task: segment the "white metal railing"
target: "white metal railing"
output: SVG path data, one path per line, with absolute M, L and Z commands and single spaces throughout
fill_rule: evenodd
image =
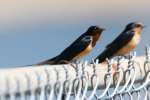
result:
M 150 99 L 149 87 L 150 77 L 150 60 L 149 58 L 150 52 L 149 48 L 146 48 L 146 56 L 136 57 L 131 54 L 127 60 L 122 57 L 118 57 L 116 61 L 108 60 L 107 59 L 107 63 L 99 64 L 96 62 L 90 63 L 86 62 L 82 62 L 72 65 L 73 64 L 61 65 L 53 65 L 33 66 L 29 66 L 20 68 L 4 69 L 0 69 L 0 100 L 74 100 L 86 100 L 109 99 L 115 99 L 120 100 L 129 99 L 138 100 L 143 99 L 141 100 L 146 100 Z

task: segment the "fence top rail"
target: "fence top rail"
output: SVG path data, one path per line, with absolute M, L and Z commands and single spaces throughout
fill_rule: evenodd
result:
M 115 73 L 119 73 L 121 82 L 120 84 L 126 84 L 122 81 L 124 80 L 124 76 L 118 71 L 121 71 L 121 70 L 113 68 L 110 71 L 107 63 L 99 64 L 90 64 L 83 62 L 85 63 L 79 63 L 76 65 L 76 69 L 72 67 L 73 66 L 69 64 L 63 65 L 51 65 L 35 66 L 31 66 L 16 68 L 4 69 L 0 69 L 0 93 L 1 95 L 7 93 L 14 93 L 17 91 L 23 92 L 29 90 L 34 90 L 39 87 L 43 87 L 48 84 L 49 84 L 52 86 L 53 86 L 57 83 L 65 84 L 63 83 L 67 81 L 66 80 L 73 83 L 73 81 L 85 78 L 85 79 L 88 84 L 88 89 L 92 89 L 92 85 L 96 85 L 96 80 L 91 82 L 92 76 L 93 78 L 95 74 L 98 80 L 99 80 L 98 85 L 99 88 L 104 89 L 106 88 L 106 84 L 105 80 L 106 74 L 110 75 L 114 75 Z M 135 82 L 139 82 L 142 81 L 145 75 L 145 70 L 143 66 L 144 66 L 145 62 L 145 56 L 141 56 L 133 58 L 133 62 L 134 61 L 138 63 L 135 63 L 134 67 L 136 71 L 135 80 Z M 122 73 L 123 75 L 129 68 L 129 62 L 128 60 L 124 60 L 121 64 Z M 113 84 L 113 81 L 112 80 L 111 85 Z M 125 77 L 130 77 L 128 76 L 127 76 Z

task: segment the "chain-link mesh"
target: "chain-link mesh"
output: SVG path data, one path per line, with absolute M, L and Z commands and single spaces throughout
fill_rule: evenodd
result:
M 33 66 L 25 68 L 3 69 L 0 70 L 0 100 L 98 100 L 102 99 L 123 100 L 150 100 L 150 90 L 149 86 L 150 78 L 150 52 L 149 48 L 146 48 L 146 56 L 138 57 L 133 53 L 126 57 L 118 57 L 113 59 L 107 60 L 107 62 L 103 64 L 98 64 L 98 61 L 94 62 L 79 62 L 75 64 L 60 65 L 54 66 L 47 65 L 41 66 Z

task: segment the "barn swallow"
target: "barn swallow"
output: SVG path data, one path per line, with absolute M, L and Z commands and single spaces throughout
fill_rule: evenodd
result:
M 133 23 L 129 23 L 125 28 L 123 31 L 116 39 L 106 46 L 105 50 L 98 56 L 96 57 L 95 62 L 97 58 L 99 61 L 99 63 L 104 62 L 106 59 L 107 58 L 109 59 L 115 56 L 123 56 L 127 54 L 131 51 L 137 46 L 140 41 L 141 36 L 141 32 L 142 32 L 144 27 L 145 27 L 142 23 L 138 22 L 131 22 Z
M 75 61 L 86 55 L 91 52 L 94 47 L 95 47 L 96 43 L 101 35 L 101 33 L 106 29 L 102 28 L 101 28 L 97 26 L 93 26 L 89 27 L 87 31 L 84 33 L 76 40 L 68 47 L 62 52 L 57 56 L 48 60 L 42 62 L 37 65 L 50 64 L 50 65 L 57 64 L 67 64 L 65 63 Z

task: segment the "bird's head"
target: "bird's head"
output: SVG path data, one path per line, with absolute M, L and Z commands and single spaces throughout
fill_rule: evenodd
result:
M 138 22 L 131 22 L 133 23 L 129 23 L 126 27 L 124 31 L 130 31 L 130 30 L 141 33 L 145 27 L 142 23 Z
M 93 41 L 92 44 L 93 48 L 95 46 L 98 39 L 100 38 L 101 34 L 105 29 L 103 28 L 101 28 L 97 26 L 90 26 L 84 35 L 88 35 L 92 36 Z
M 89 35 L 95 36 L 93 35 L 102 34 L 100 33 L 106 29 L 102 28 L 101 28 L 97 26 L 90 26 L 87 31 L 86 33 Z

